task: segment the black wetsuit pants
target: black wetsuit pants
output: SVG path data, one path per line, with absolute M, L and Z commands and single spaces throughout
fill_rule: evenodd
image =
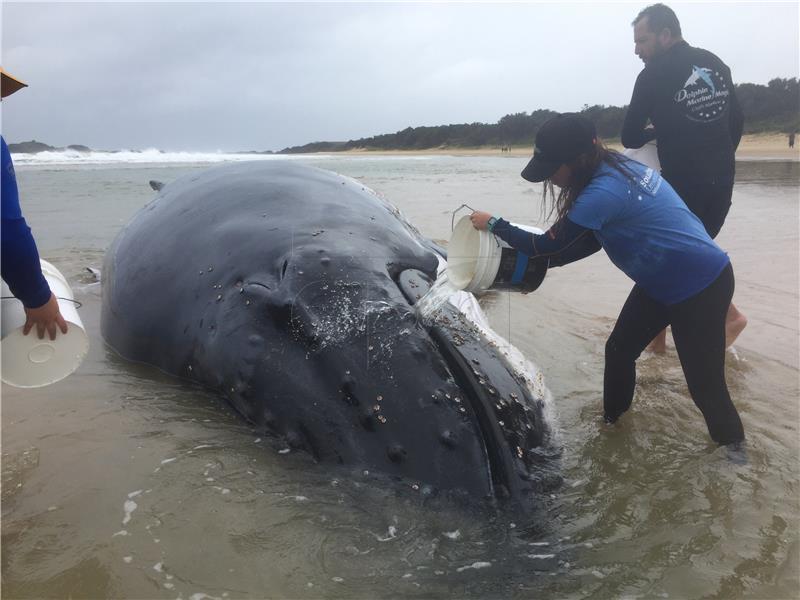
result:
M 664 177 L 683 200 L 687 206 L 702 222 L 707 232 L 712 239 L 716 237 L 724 223 L 731 206 L 733 182 L 695 182 L 685 181 L 678 177 L 671 177 L 664 175 Z
M 723 445 L 744 440 L 743 428 L 739 415 L 730 398 L 725 379 L 725 319 L 734 289 L 734 279 L 732 267 L 729 263 L 718 278 L 704 290 L 692 297 L 674 305 L 664 305 L 648 297 L 638 285 L 634 287 L 624 305 L 606 345 L 604 383 L 604 411 L 606 420 L 612 422 L 629 409 L 633 398 L 635 383 L 635 362 L 656 334 L 670 324 L 677 351 L 692 399 L 703 414 L 712 439 Z

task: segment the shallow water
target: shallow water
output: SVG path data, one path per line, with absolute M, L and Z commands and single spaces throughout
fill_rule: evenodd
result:
M 794 598 L 800 595 L 798 308 L 799 163 L 739 162 L 733 207 L 718 241 L 732 256 L 737 282 L 735 301 L 751 321 L 727 359 L 727 380 L 748 435 L 747 464 L 735 464 L 709 441 L 701 416 L 690 401 L 673 346 L 665 356 L 641 359 L 634 408 L 613 428 L 602 425 L 600 399 L 604 343 L 631 285 L 602 254 L 552 272 L 533 295 L 491 293 L 480 300 L 493 326 L 543 369 L 557 409 L 562 486 L 541 495 L 536 513 L 526 518 L 487 506 L 466 506 L 384 481 L 375 475 L 316 465 L 304 454 L 285 453 L 250 428 L 215 395 L 144 366 L 123 362 L 99 338 L 100 289 L 83 269 L 102 265 L 103 252 L 122 225 L 153 196 L 147 180 L 169 181 L 204 165 L 55 167 L 17 167 L 24 208 L 44 256 L 62 270 L 72 284 L 93 346 L 81 369 L 65 381 L 40 391 L 2 387 L 2 576 L 4 597 L 232 598 L 237 597 L 361 597 Z M 511 157 L 322 157 L 309 162 L 357 178 L 390 200 L 427 236 L 447 240 L 453 210 L 463 203 L 524 223 L 540 224 L 540 188 L 517 177 L 525 160 Z

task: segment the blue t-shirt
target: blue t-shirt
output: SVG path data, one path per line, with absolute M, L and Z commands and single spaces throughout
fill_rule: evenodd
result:
M 636 178 L 632 178 L 604 163 L 598 169 L 591 181 L 578 197 L 567 216 L 574 223 L 592 230 L 613 263 L 631 278 L 653 299 L 667 305 L 680 302 L 700 292 L 717 278 L 729 262 L 729 258 L 708 235 L 702 223 L 689 209 L 667 181 L 652 169 L 631 159 L 624 163 Z
M 36 308 L 45 304 L 50 298 L 51 292 L 47 282 L 42 273 L 39 257 L 35 242 L 20 209 L 16 179 L 12 160 L 5 141 L 0 136 L 0 200 L 2 208 L 1 216 L 2 227 L 0 231 L 0 259 L 2 276 L 12 293 L 28 308 Z

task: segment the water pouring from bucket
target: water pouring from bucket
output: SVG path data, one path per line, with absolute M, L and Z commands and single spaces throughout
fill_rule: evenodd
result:
M 89 342 L 77 310 L 72 291 L 63 275 L 49 262 L 41 260 L 42 272 L 53 294 L 57 297 L 60 311 L 68 325 L 68 331 L 65 335 L 59 332 L 55 340 L 39 339 L 34 331 L 23 336 L 23 329 L 26 319 L 23 303 L 13 297 L 5 282 L 2 283 L 2 340 L 0 347 L 2 357 L 0 374 L 3 382 L 21 388 L 43 387 L 61 380 L 76 370 L 88 351 Z
M 454 227 L 448 246 L 447 268 L 441 272 L 429 291 L 416 303 L 416 311 L 423 321 L 431 321 L 452 295 L 460 291 L 476 293 L 492 289 L 529 293 L 540 286 L 546 274 L 548 266 L 546 260 L 531 260 L 524 254 L 510 247 L 506 242 L 489 232 L 475 229 L 469 216 L 463 216 Z M 544 233 L 538 228 L 515 224 L 515 226 L 535 234 Z
M 535 290 L 540 286 L 547 272 L 547 262 L 541 259 L 531 260 L 524 254 L 514 249 L 491 232 L 476 230 L 468 216 L 463 216 L 454 227 L 448 247 L 448 277 L 451 285 L 457 289 L 473 292 L 478 292 L 491 289 L 513 291 L 527 293 Z M 512 225 L 535 234 L 542 234 L 541 229 L 517 224 Z

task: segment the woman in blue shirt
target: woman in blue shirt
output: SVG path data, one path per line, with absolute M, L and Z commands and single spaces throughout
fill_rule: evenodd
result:
M 471 217 L 474 227 L 490 231 L 529 257 L 546 259 L 551 266 L 559 266 L 583 258 L 603 248 L 613 263 L 630 277 L 635 283 L 605 347 L 604 418 L 613 424 L 631 405 L 635 384 L 635 362 L 654 336 L 666 326 L 672 325 L 673 336 L 692 398 L 704 416 L 712 440 L 725 445 L 744 440 L 743 425 L 728 393 L 724 372 L 725 352 L 725 319 L 734 288 L 734 277 L 729 258 L 706 233 L 705 228 L 666 181 L 654 170 L 607 149 L 598 141 L 593 123 L 578 115 L 562 115 L 545 123 L 537 134 L 533 157 L 521 175 L 531 182 L 549 182 L 561 189 L 554 203 L 556 223 L 542 235 L 531 234 L 485 212 L 476 211 Z

